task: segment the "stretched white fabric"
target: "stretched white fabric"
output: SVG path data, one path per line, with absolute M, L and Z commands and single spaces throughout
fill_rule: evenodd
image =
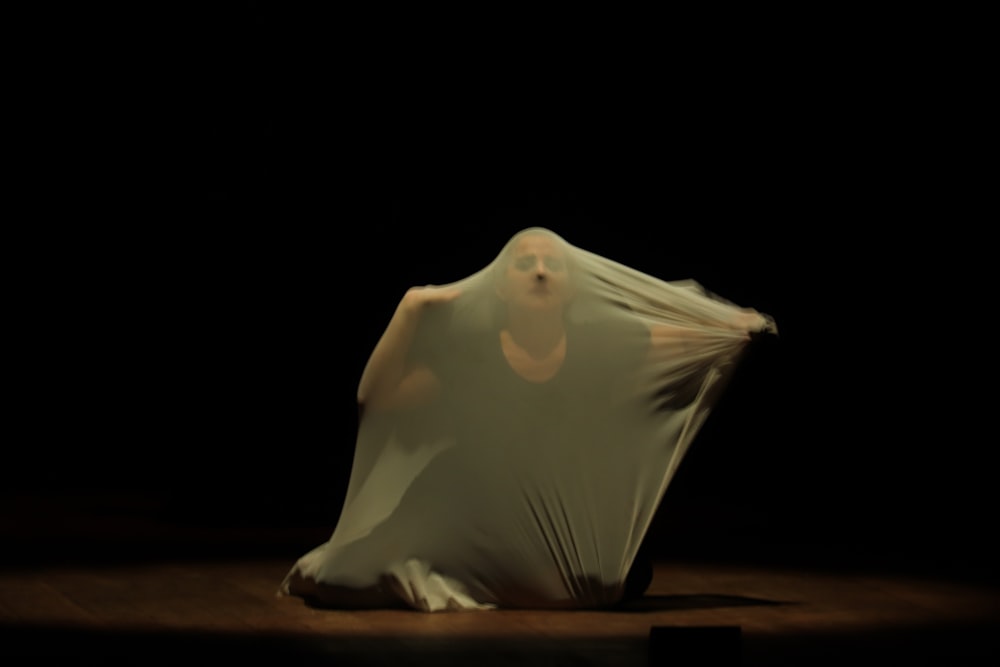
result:
M 600 608 L 621 601 L 627 572 L 672 477 L 715 404 L 755 332 L 777 333 L 773 319 L 751 308 L 740 307 L 690 281 L 667 282 L 575 246 L 547 229 L 531 228 L 516 234 L 484 269 L 451 284 L 412 289 L 406 294 L 367 366 L 359 388 L 360 419 L 352 472 L 341 513 L 330 539 L 299 558 L 279 587 L 279 594 L 313 598 L 332 607 L 405 606 L 425 611 L 508 608 Z

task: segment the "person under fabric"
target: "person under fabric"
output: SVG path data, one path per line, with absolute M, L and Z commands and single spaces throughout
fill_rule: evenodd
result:
M 331 607 L 408 607 L 423 610 L 518 608 L 601 608 L 640 596 L 651 581 L 651 566 L 641 547 L 651 516 L 685 451 L 717 399 L 753 332 L 777 332 L 773 320 L 753 309 L 738 307 L 690 283 L 666 283 L 575 247 L 550 230 L 536 227 L 518 232 L 485 269 L 450 285 L 415 287 L 406 292 L 371 355 L 359 384 L 360 429 L 347 496 L 332 538 L 297 560 L 278 590 Z

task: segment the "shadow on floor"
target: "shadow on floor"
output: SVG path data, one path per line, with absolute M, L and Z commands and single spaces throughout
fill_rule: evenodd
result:
M 614 611 L 629 612 L 655 612 L 667 610 L 687 610 L 750 606 L 767 606 L 797 604 L 793 602 L 779 601 L 731 595 L 705 594 L 671 595 L 647 595 L 642 598 L 630 601 L 617 607 Z

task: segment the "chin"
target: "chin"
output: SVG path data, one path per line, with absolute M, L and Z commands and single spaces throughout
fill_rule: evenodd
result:
M 523 304 L 524 308 L 529 310 L 546 311 L 557 309 L 561 306 L 561 301 L 548 296 L 546 297 L 526 300 Z

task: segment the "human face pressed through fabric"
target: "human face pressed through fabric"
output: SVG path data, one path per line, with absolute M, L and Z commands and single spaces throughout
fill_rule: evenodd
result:
M 502 280 L 498 290 L 500 297 L 511 307 L 536 311 L 544 311 L 562 308 L 572 295 L 566 253 L 559 239 L 537 234 L 528 234 L 516 242 L 507 260 Z

